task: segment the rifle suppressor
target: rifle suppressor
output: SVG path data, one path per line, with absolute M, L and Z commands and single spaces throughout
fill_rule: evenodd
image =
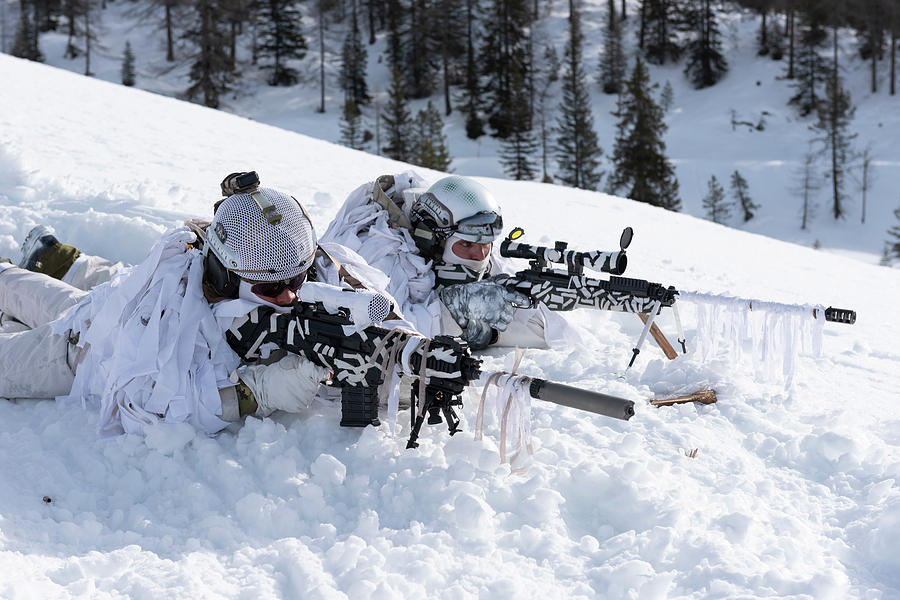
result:
M 613 396 L 574 387 L 537 378 L 531 378 L 530 393 L 531 397 L 545 401 L 622 420 L 629 420 L 634 414 L 634 402 Z

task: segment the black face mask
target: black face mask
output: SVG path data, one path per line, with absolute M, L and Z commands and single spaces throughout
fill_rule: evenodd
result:
M 435 276 L 435 288 L 458 284 L 476 282 L 490 275 L 490 262 L 484 272 L 473 269 L 465 265 L 455 264 L 435 264 L 433 268 Z

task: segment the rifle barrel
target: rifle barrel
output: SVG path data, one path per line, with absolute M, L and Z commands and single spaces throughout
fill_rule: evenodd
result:
M 532 378 L 530 386 L 530 395 L 537 399 L 622 420 L 629 420 L 634 414 L 634 402 L 613 396 L 574 387 L 542 379 Z

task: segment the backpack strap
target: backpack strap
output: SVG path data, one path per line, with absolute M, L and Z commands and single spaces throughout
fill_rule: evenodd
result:
M 389 216 L 388 220 L 390 224 L 411 230 L 411 224 L 409 219 L 401 207 L 386 194 L 385 189 L 389 189 L 394 186 L 394 177 L 390 175 L 384 175 L 377 178 L 373 186 L 372 200 L 387 211 Z

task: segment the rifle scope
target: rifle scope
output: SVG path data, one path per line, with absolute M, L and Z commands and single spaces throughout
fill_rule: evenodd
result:
M 570 274 L 582 275 L 584 267 L 601 272 L 619 276 L 624 273 L 627 267 L 627 257 L 625 251 L 630 244 L 633 236 L 633 231 L 632 227 L 626 227 L 620 238 L 620 251 L 607 252 L 603 251 L 592 251 L 584 252 L 567 250 L 568 243 L 561 241 L 554 242 L 554 248 L 528 245 L 516 242 L 524 233 L 523 229 L 516 227 L 501 244 L 500 250 L 501 256 L 512 258 L 521 258 L 533 261 L 531 267 L 539 269 L 545 268 L 548 263 L 566 264 Z

